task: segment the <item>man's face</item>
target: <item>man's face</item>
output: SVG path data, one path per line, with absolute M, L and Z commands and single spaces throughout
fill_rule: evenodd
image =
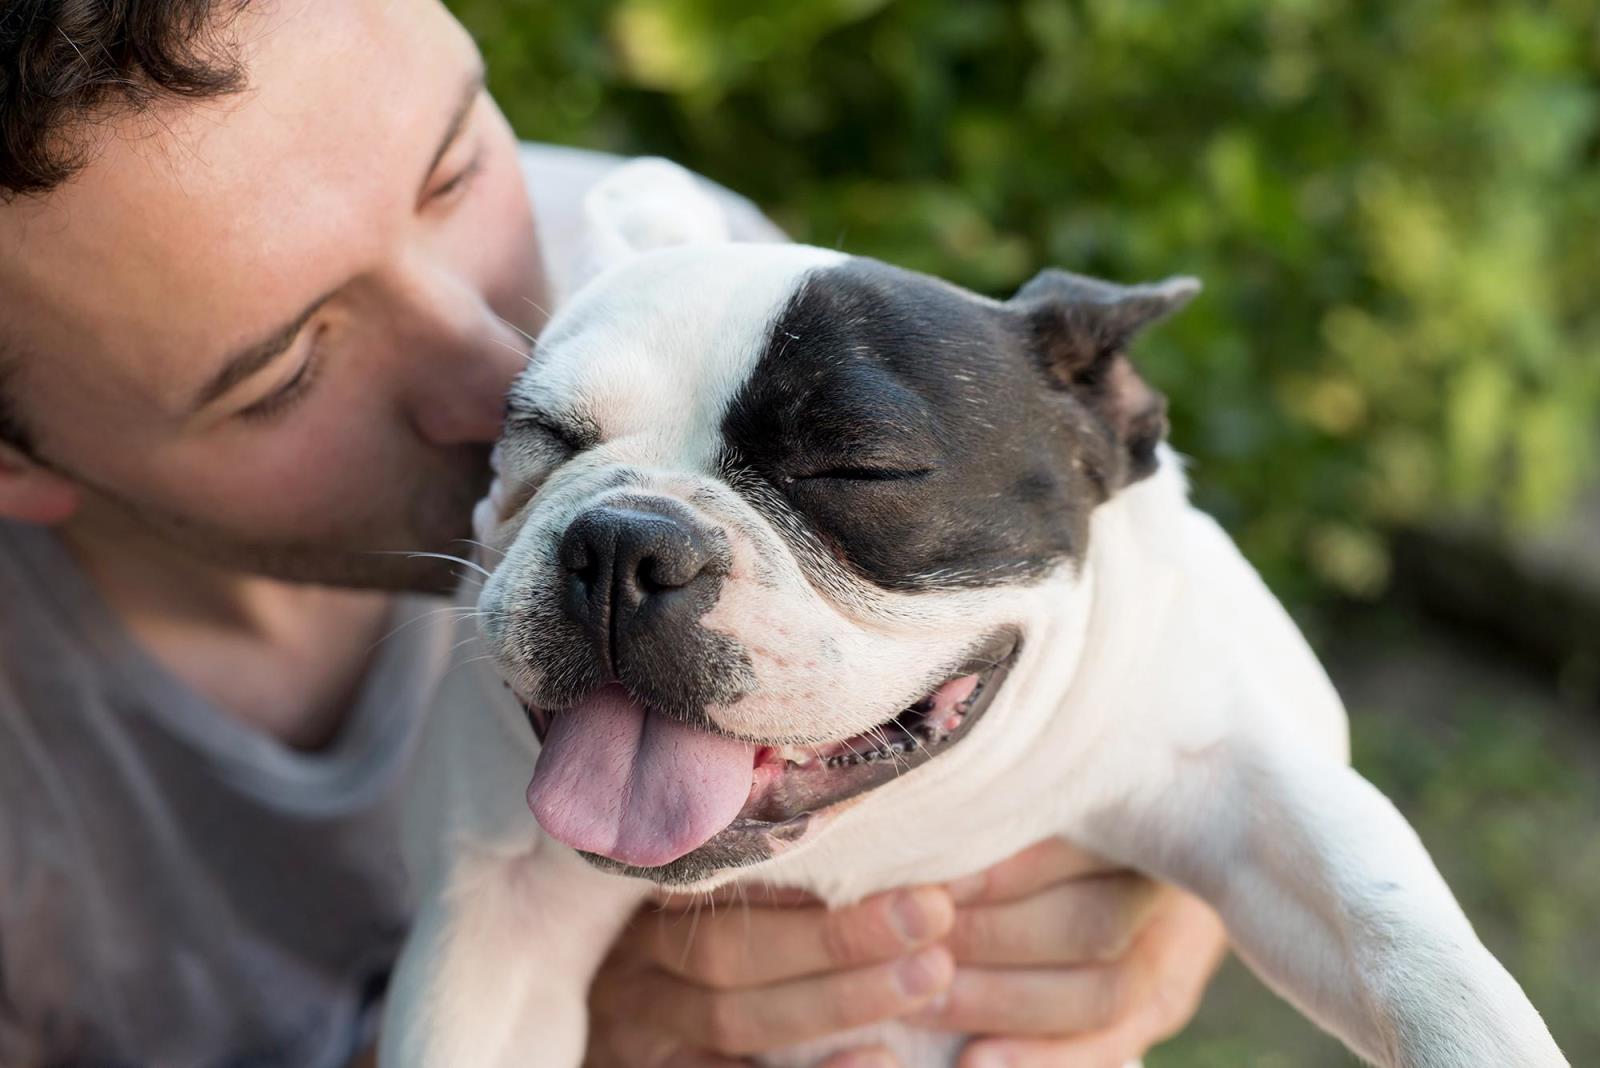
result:
M 498 433 L 506 385 L 525 362 L 526 345 L 512 324 L 532 332 L 541 322 L 542 281 L 533 223 L 511 131 L 481 85 L 480 56 L 463 30 L 435 0 L 299 1 L 248 6 L 230 28 L 246 66 L 249 87 L 237 95 L 118 120 L 97 144 L 93 163 L 71 182 L 40 199 L 0 206 L 0 334 L 16 348 L 10 394 L 37 443 L 38 457 L 82 487 L 84 505 L 71 521 L 120 538 L 153 538 L 212 562 L 293 579 L 389 587 L 439 582 L 439 574 L 396 550 L 462 551 L 472 505 L 487 484 L 487 449 Z

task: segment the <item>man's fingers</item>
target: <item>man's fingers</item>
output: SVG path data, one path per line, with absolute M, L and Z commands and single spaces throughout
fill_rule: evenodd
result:
M 749 1062 L 742 1059 L 725 1057 L 683 1049 L 679 1049 L 664 1060 L 652 1065 L 648 1062 L 629 1062 L 652 1068 L 750 1068 Z
M 761 985 L 891 960 L 947 937 L 954 920 L 954 906 L 943 888 L 925 887 L 879 895 L 853 907 L 830 912 L 820 907 L 797 909 L 731 908 L 692 914 L 644 911 L 634 920 L 644 956 L 658 967 L 697 984 L 722 990 Z
M 1008 901 L 1027 897 L 1050 885 L 1091 875 L 1108 873 L 1117 870 L 1116 866 L 1059 838 L 1052 838 L 1039 843 L 985 871 L 956 880 L 947 886 L 959 905 Z
M 964 906 L 958 911 L 948 943 L 959 965 L 1052 965 L 1104 963 L 1117 960 L 1127 952 L 1162 896 L 1159 885 L 1141 876 L 1127 872 L 1084 878 L 1058 884 L 1022 900 Z
M 962 968 L 957 972 L 942 1006 L 918 1013 L 910 1022 L 933 1030 L 1026 1037 L 1062 1036 L 1107 1028 L 1123 1017 L 1144 996 L 1145 970 L 1127 961 L 1112 965 L 1097 965 L 1066 969 L 1004 969 Z
M 1099 1034 L 1081 1039 L 988 1039 L 971 1042 L 963 1050 L 956 1068 L 1060 1068 L 1069 1064 L 1073 1068 L 1123 1068 L 1143 1055 L 1143 1048 L 1127 1039 L 1118 1040 L 1112 1034 Z
M 959 1063 L 960 1068 L 981 1068 L 989 1064 L 1047 1068 L 1068 1064 L 1088 1068 L 1120 1068 L 1181 1029 L 1196 1012 L 1208 978 L 1226 948 L 1220 921 L 1204 903 L 1183 892 L 1162 894 L 1159 909 L 1123 962 L 1092 970 L 1103 972 L 1104 984 L 1087 977 L 1094 1007 L 1070 1020 L 1058 1016 L 1055 1024 L 1029 1028 L 988 1025 L 969 1029 L 1007 1037 L 980 1038 L 968 1044 Z M 1003 988 L 971 1000 L 980 1005 L 1005 999 Z M 1048 1011 L 1047 1001 L 1042 997 L 1032 1008 L 1020 1007 L 1017 1012 Z M 995 971 L 991 977 L 1029 973 Z M 964 986 L 960 972 L 955 987 Z M 954 988 L 950 1000 L 960 995 Z
M 614 1008 L 626 1008 L 638 1025 L 676 1035 L 686 1046 L 726 1056 L 748 1056 L 905 1014 L 917 1009 L 949 986 L 955 965 L 944 947 L 934 946 L 903 959 L 845 972 L 749 989 L 709 990 L 664 972 L 639 972 L 609 994 Z
M 902 1068 L 900 1062 L 885 1050 L 876 1048 L 847 1051 L 830 1058 L 823 1063 L 819 1068 Z

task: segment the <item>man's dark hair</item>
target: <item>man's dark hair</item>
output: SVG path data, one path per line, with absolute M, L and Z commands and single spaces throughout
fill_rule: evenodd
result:
M 81 132 L 115 114 L 144 109 L 162 98 L 206 98 L 237 90 L 245 83 L 242 68 L 218 34 L 247 0 L 0 0 L 0 203 L 20 195 L 45 193 L 63 182 L 88 161 Z
M 89 162 L 83 131 L 118 115 L 142 110 L 164 98 L 202 99 L 235 91 L 244 86 L 244 71 L 219 34 L 248 0 L 0 0 L 0 203 L 51 191 Z M 32 441 L 6 388 L 13 366 L 0 361 L 0 442 L 30 452 Z

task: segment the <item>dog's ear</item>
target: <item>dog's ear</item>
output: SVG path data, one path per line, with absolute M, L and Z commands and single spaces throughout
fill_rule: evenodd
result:
M 1025 284 L 1009 302 L 1024 318 L 1028 341 L 1055 386 L 1075 393 L 1110 429 L 1125 454 L 1124 482 L 1133 482 L 1155 470 L 1155 451 L 1167 430 L 1165 398 L 1142 380 L 1125 354 L 1128 345 L 1142 329 L 1176 312 L 1200 291 L 1200 282 L 1190 277 L 1177 277 L 1156 283 L 1127 286 L 1047 268 Z
M 596 273 L 641 253 L 673 246 L 731 241 L 727 213 L 701 181 L 681 166 L 659 158 L 642 158 L 620 166 L 600 180 L 584 197 L 587 250 Z

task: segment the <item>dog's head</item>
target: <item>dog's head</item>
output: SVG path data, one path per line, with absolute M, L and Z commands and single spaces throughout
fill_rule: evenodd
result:
M 1020 603 L 1070 596 L 1095 507 L 1151 470 L 1165 426 L 1163 401 L 1133 371 L 1124 349 L 1137 330 L 1182 305 L 1198 288 L 1188 279 L 1130 288 L 1047 270 L 1004 303 L 873 261 L 801 246 L 705 244 L 639 254 L 591 282 L 548 328 L 535 359 L 511 393 L 494 497 L 480 511 L 481 534 L 502 557 L 481 594 L 482 628 L 504 676 L 523 700 L 544 743 L 528 799 L 545 830 L 596 860 L 665 882 L 690 882 L 768 857 L 804 831 L 812 815 L 850 800 L 955 748 L 993 699 L 1027 631 Z

